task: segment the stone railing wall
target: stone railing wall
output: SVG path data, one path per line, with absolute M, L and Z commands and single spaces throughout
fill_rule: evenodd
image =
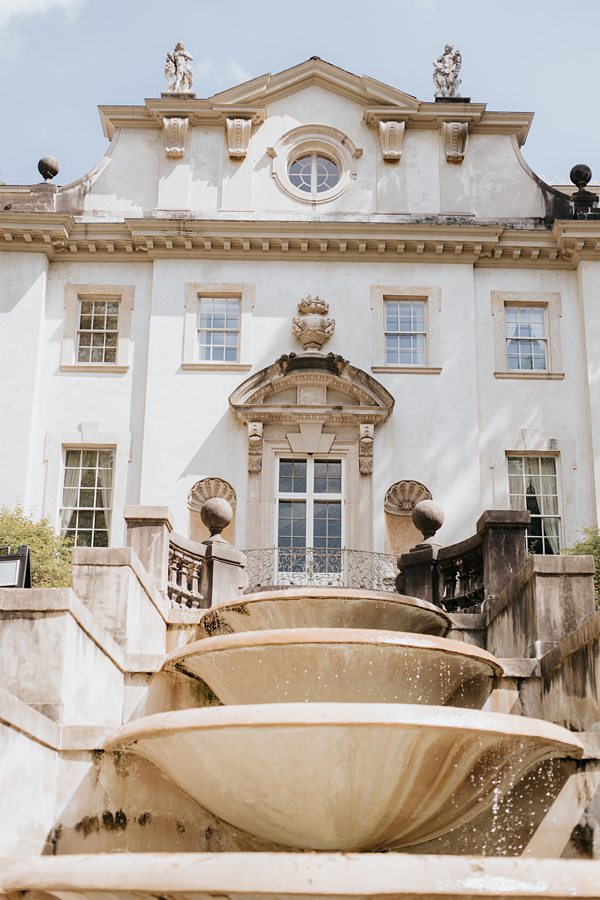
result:
M 400 574 L 397 587 L 400 591 L 443 606 L 449 611 L 478 613 L 487 599 L 497 596 L 514 575 L 522 568 L 526 560 L 526 546 L 525 533 L 531 517 L 528 512 L 503 510 L 488 510 L 483 513 L 477 523 L 475 535 L 461 542 L 444 547 L 429 541 L 422 543 L 408 553 L 402 554 L 399 560 Z
M 171 515 L 166 507 L 126 507 L 125 514 L 127 529 L 127 544 L 134 549 L 143 565 L 154 580 L 157 590 L 174 606 L 182 608 L 207 608 L 221 602 L 233 599 L 244 591 L 247 583 L 245 554 L 230 545 L 217 532 L 207 541 L 198 543 L 173 532 Z

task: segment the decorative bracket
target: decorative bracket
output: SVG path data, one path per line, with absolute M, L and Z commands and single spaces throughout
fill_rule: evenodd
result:
M 235 159 L 244 159 L 247 154 L 252 127 L 252 119 L 248 118 L 226 118 L 226 129 L 229 157 Z
M 374 424 L 360 424 L 359 429 L 359 470 L 361 474 L 370 475 L 373 471 Z
M 248 437 L 248 472 L 260 472 L 262 468 L 263 440 L 263 422 L 252 421 L 247 423 Z
M 469 128 L 469 124 L 465 122 L 441 122 L 441 131 L 444 147 L 447 162 L 458 164 L 462 163 L 464 159 Z
M 189 122 L 189 118 L 173 117 L 163 118 L 163 130 L 166 156 L 170 158 L 183 158 L 185 151 L 185 142 L 187 134 Z
M 379 120 L 379 135 L 383 158 L 387 162 L 396 162 L 400 161 L 405 128 L 405 121 L 387 121 Z

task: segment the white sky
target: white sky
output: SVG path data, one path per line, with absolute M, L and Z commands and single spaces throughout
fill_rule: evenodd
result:
M 357 74 L 367 74 L 427 101 L 432 98 L 432 61 L 449 41 L 463 52 L 462 93 L 494 109 L 535 111 L 536 116 L 523 154 L 534 170 L 548 181 L 567 182 L 572 164 L 585 161 L 594 171 L 594 181 L 600 180 L 600 135 L 598 85 L 598 36 L 600 32 L 600 0 L 580 0 L 571 7 L 562 0 L 306 0 L 292 3 L 279 0 L 31 0 L 0 0 L 0 179 L 8 183 L 38 182 L 37 160 L 48 153 L 60 159 L 61 171 L 55 182 L 64 184 L 81 176 L 97 162 L 106 147 L 96 108 L 98 104 L 140 104 L 164 90 L 164 56 L 181 39 L 194 57 L 196 95 L 204 97 L 266 72 L 276 72 L 316 55 Z

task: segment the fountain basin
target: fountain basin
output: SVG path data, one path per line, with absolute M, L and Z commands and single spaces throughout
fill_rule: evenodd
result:
M 285 591 L 274 590 L 245 595 L 242 599 L 217 605 L 203 614 L 198 627 L 198 638 L 249 631 L 273 629 L 317 627 L 330 628 L 359 628 L 445 635 L 451 626 L 450 618 L 438 607 L 420 599 L 397 594 L 358 589 L 330 588 L 286 587 Z
M 402 704 L 292 703 L 189 709 L 147 717 L 124 726 L 106 746 L 108 750 L 126 749 L 153 762 L 178 786 L 214 815 L 259 838 L 289 847 L 318 850 L 366 850 L 407 847 L 435 838 L 475 818 L 540 762 L 558 756 L 580 756 L 583 750 L 577 738 L 565 729 L 543 721 L 503 714 L 434 706 L 426 707 Z
M 316 900 L 385 897 L 395 900 L 437 899 L 442 900 L 472 900 L 476 898 L 544 900 L 566 900 L 570 898 L 597 898 L 600 881 L 600 861 L 520 858 L 496 858 L 387 854 L 330 854 L 260 853 L 154 853 L 75 855 L 0 861 L 0 890 L 4 892 L 37 891 L 55 892 L 63 899 L 151 900 L 166 895 L 183 900 L 201 900 L 224 895 L 235 900 L 291 900 L 308 897 Z
M 224 704 L 307 702 L 392 702 L 481 707 L 491 692 L 494 676 L 502 675 L 503 669 L 491 654 L 471 645 L 434 636 L 368 629 L 328 628 L 302 628 L 240 633 L 202 639 L 186 646 L 171 657 L 166 666 L 203 680 Z

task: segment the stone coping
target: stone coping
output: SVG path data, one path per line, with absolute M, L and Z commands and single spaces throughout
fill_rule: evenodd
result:
M 574 631 L 560 642 L 540 659 L 540 670 L 543 676 L 548 676 L 565 662 L 568 658 L 587 645 L 597 640 L 600 645 L 600 610 L 586 620 Z
M 527 857 L 488 857 L 386 853 L 354 853 L 225 852 L 221 853 L 103 853 L 0 860 L 0 889 L 3 893 L 23 891 L 68 891 L 74 895 L 91 891 L 121 898 L 135 896 L 140 900 L 167 894 L 171 897 L 218 895 L 241 897 L 249 895 L 274 898 L 315 897 L 365 898 L 369 897 L 457 899 L 465 896 L 482 898 L 521 897 L 536 900 L 597 899 L 600 880 L 600 860 L 542 859 Z
M 77 547 L 73 549 L 72 561 L 74 566 L 105 567 L 129 567 L 132 571 L 145 593 L 160 615 L 163 621 L 167 622 L 169 613 L 172 608 L 168 600 L 159 593 L 150 575 L 142 564 L 132 547 L 108 548 L 99 548 Z
M 572 575 L 593 575 L 595 570 L 594 557 L 587 555 L 578 556 L 542 555 L 533 555 L 519 572 L 515 575 L 498 596 L 489 598 L 484 602 L 483 613 L 487 627 L 506 607 L 511 605 L 514 600 L 514 596 L 522 590 L 528 582 L 536 576 L 545 576 L 556 577 Z
M 159 671 L 167 655 L 151 654 L 127 654 L 97 621 L 93 614 L 79 598 L 72 588 L 0 588 L 0 621 L 5 613 L 12 617 L 30 617 L 68 613 L 91 641 L 107 656 L 118 670 L 123 673 Z

